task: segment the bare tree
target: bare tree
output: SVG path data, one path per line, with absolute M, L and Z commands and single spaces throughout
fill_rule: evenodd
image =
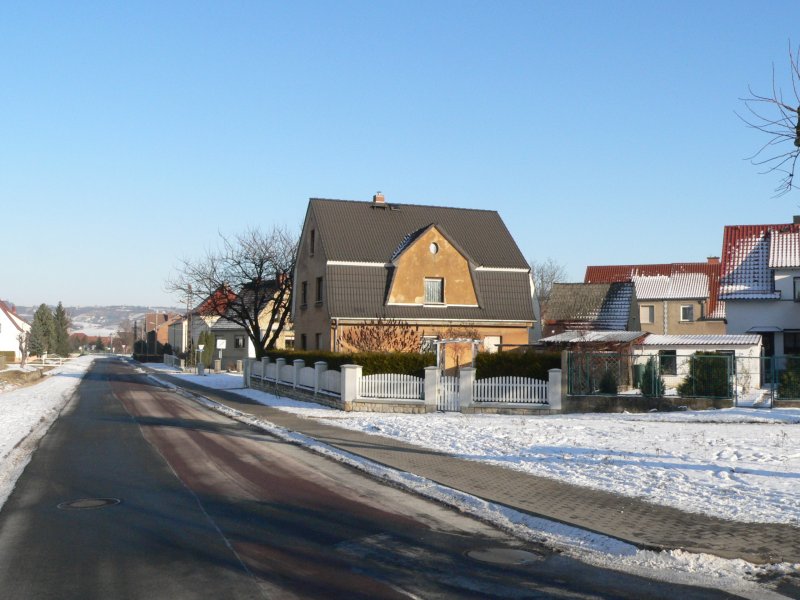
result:
M 784 90 L 776 83 L 775 68 L 773 64 L 772 73 L 772 89 L 769 95 L 756 94 L 749 88 L 750 97 L 742 98 L 747 111 L 744 116 L 737 114 L 747 126 L 766 134 L 768 139 L 749 159 L 753 164 L 764 168 L 763 173 L 780 173 L 780 181 L 775 190 L 777 196 L 783 195 L 795 188 L 794 181 L 795 168 L 800 154 L 800 47 L 795 54 L 789 44 L 790 81 L 790 91 L 784 97 Z
M 373 323 L 356 325 L 345 330 L 342 335 L 342 342 L 357 352 L 419 352 L 421 348 L 421 337 L 418 326 L 414 326 L 406 322 L 394 319 L 380 317 Z
M 564 282 L 567 278 L 566 267 L 551 257 L 537 261 L 535 260 L 530 260 L 531 273 L 534 283 L 535 293 L 540 309 L 540 314 L 543 315 L 554 283 Z
M 276 343 L 289 318 L 293 275 L 297 251 L 298 239 L 284 228 L 274 227 L 267 234 L 258 229 L 249 229 L 245 233 L 230 237 L 220 234 L 220 248 L 206 252 L 205 256 L 197 260 L 182 259 L 175 276 L 166 283 L 166 289 L 187 299 L 191 295 L 205 299 L 199 306 L 203 315 L 216 315 L 243 327 L 253 345 L 257 359 L 262 358 Z M 262 314 L 266 309 L 270 310 L 264 324 Z
M 17 335 L 17 340 L 19 345 L 20 357 L 20 366 L 23 370 L 26 365 L 28 354 L 28 347 L 30 335 L 28 331 L 23 331 Z

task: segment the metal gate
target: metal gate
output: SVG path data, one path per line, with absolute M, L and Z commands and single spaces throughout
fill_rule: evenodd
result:
M 438 378 L 437 393 L 437 410 L 444 411 L 453 411 L 460 412 L 459 391 L 459 378 L 454 376 L 445 376 L 443 375 Z

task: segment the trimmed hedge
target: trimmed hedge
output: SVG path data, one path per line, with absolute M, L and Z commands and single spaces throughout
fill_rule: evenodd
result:
M 505 376 L 527 377 L 547 381 L 549 376 L 548 370 L 561 367 L 561 356 L 560 352 L 529 350 L 521 353 L 515 352 L 479 353 L 476 360 L 477 378 L 482 379 Z
M 356 364 L 363 366 L 363 375 L 368 375 L 382 373 L 397 373 L 413 375 L 423 378 L 425 367 L 435 365 L 435 354 L 429 353 L 403 353 L 399 352 L 389 353 L 341 353 L 314 351 L 297 351 L 276 350 L 267 352 L 267 356 L 273 361 L 279 358 L 285 358 L 288 364 L 297 359 L 304 359 L 306 366 L 312 367 L 316 361 L 325 361 L 331 370 L 340 370 L 341 365 L 350 364 Z
M 15 358 L 16 356 L 14 351 L 0 351 L 0 363 L 4 365 L 11 364 L 15 362 Z

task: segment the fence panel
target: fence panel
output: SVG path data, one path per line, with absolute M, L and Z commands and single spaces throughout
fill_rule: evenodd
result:
M 280 371 L 278 374 L 279 378 L 279 382 L 285 384 L 290 385 L 294 385 L 294 366 L 290 364 L 286 364 L 281 366 Z
M 321 375 L 320 390 L 325 393 L 335 395 L 341 395 L 341 372 L 334 370 L 326 370 Z
M 307 389 L 314 390 L 315 386 L 315 369 L 311 367 L 304 367 L 300 370 L 299 377 L 298 386 Z
M 437 410 L 444 411 L 460 411 L 459 388 L 459 378 L 454 376 L 445 376 L 443 375 L 439 377 L 439 384 L 437 387 Z
M 531 378 L 506 376 L 476 380 L 473 387 L 473 397 L 475 402 L 502 402 L 548 404 L 548 382 Z
M 411 400 L 421 400 L 424 396 L 424 380 L 413 375 L 397 374 L 376 374 L 362 377 L 360 384 L 360 397 L 365 398 Z

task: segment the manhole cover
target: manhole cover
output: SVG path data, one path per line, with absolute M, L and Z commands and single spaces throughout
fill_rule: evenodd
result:
M 59 509 L 72 510 L 93 509 L 102 508 L 119 504 L 122 500 L 114 498 L 83 498 L 61 503 L 58 506 Z
M 499 564 L 520 565 L 540 560 L 541 557 L 533 553 L 523 550 L 504 548 L 489 548 L 491 549 L 474 550 L 468 551 L 466 554 L 469 558 L 483 562 L 495 564 Z

